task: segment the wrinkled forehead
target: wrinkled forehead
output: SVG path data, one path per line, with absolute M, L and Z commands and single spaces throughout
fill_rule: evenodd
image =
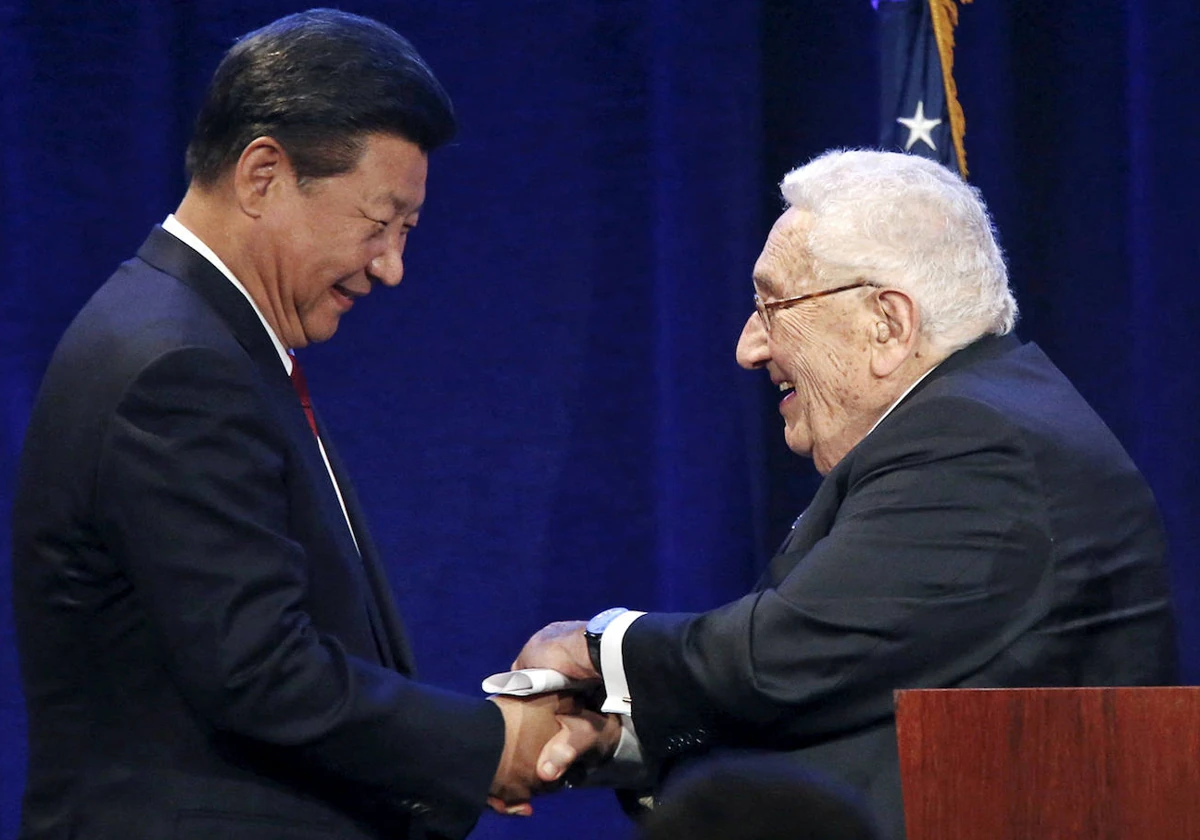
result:
M 757 292 L 764 297 L 777 298 L 804 293 L 813 282 L 814 275 L 811 255 L 808 248 L 807 239 L 812 220 L 811 212 L 792 207 L 786 210 L 774 223 L 754 268 L 753 280 Z

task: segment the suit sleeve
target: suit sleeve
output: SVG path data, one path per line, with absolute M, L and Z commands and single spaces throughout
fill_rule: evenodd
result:
M 623 647 L 635 722 L 645 750 L 661 759 L 717 743 L 792 748 L 880 722 L 891 716 L 894 688 L 956 685 L 999 653 L 1033 621 L 1039 602 L 1046 598 L 1051 545 L 1033 460 L 1020 434 L 989 408 L 967 400 L 946 400 L 893 416 L 849 455 L 847 469 L 834 480 L 845 481 L 844 496 L 831 529 L 776 584 L 704 615 L 648 614 L 629 627 Z
M 125 569 L 160 642 L 162 662 L 195 712 L 218 731 L 254 740 L 319 776 L 368 792 L 392 807 L 422 814 L 432 829 L 449 837 L 464 835 L 479 816 L 503 746 L 503 720 L 493 704 L 420 684 L 350 654 L 338 640 L 315 626 L 306 611 L 308 559 L 302 546 L 288 537 L 287 450 L 249 364 L 211 349 L 189 348 L 165 354 L 143 369 L 126 389 L 108 428 L 96 486 L 102 536 Z

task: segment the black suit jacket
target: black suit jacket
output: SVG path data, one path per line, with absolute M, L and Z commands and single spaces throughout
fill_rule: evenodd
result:
M 985 338 L 946 359 L 828 474 L 756 591 L 724 607 L 702 615 L 648 614 L 632 624 L 622 645 L 637 732 L 648 754 L 669 764 L 716 746 L 782 750 L 863 790 L 896 839 L 904 837 L 892 691 L 903 688 L 1173 684 L 1178 675 L 1161 521 L 1150 489 L 1112 434 L 1041 351 L 1010 336 Z
M 318 448 L 277 352 L 249 303 L 215 267 L 173 236 L 156 227 L 135 259 L 123 265 L 80 312 L 55 351 L 34 408 L 21 461 L 14 513 L 14 603 L 22 678 L 29 714 L 29 764 L 21 833 L 23 840 L 59 838 L 367 838 L 465 835 L 480 814 L 503 744 L 503 718 L 493 704 L 416 683 L 403 630 L 349 480 L 323 432 L 362 554 L 356 549 Z

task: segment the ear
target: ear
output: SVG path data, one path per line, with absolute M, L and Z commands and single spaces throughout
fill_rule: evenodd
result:
M 873 321 L 868 329 L 868 342 L 870 350 L 872 374 L 879 378 L 885 378 L 895 372 L 916 348 L 920 329 L 920 314 L 915 302 L 905 291 L 889 288 L 880 290 L 874 297 Z
M 264 213 L 268 204 L 286 183 L 295 183 L 294 171 L 286 151 L 273 137 L 264 136 L 255 139 L 245 147 L 233 171 L 233 183 L 235 195 L 242 210 L 251 217 L 258 218 Z

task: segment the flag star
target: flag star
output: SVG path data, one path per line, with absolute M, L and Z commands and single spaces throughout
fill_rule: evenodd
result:
M 914 116 L 910 118 L 897 118 L 897 122 L 909 129 L 909 135 L 904 148 L 906 152 L 919 140 L 925 143 L 933 150 L 937 150 L 931 135 L 931 130 L 942 123 L 942 119 L 926 119 L 924 112 L 924 101 L 918 101 Z

